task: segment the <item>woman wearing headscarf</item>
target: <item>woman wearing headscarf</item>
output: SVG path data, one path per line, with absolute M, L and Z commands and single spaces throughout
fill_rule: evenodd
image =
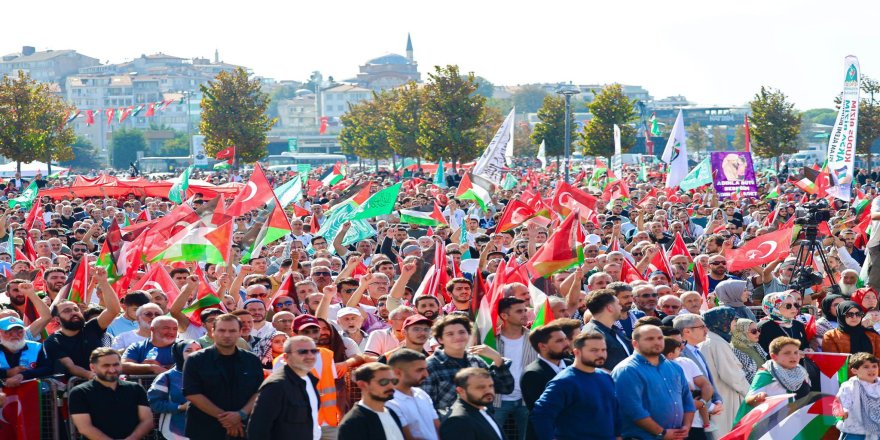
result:
M 182 385 L 184 361 L 193 353 L 202 349 L 199 343 L 192 340 L 179 340 L 172 345 L 172 354 L 175 364 L 173 368 L 158 375 L 153 382 L 147 394 L 151 409 L 155 414 L 159 414 L 159 430 L 165 438 L 187 440 L 185 436 L 186 412 L 190 404 L 183 394 Z
M 733 308 L 736 313 L 736 317 L 741 318 L 749 319 L 753 321 L 758 321 L 754 314 L 744 303 L 749 297 L 749 293 L 746 289 L 748 285 L 747 281 L 739 280 L 735 280 L 731 279 L 720 282 L 716 287 L 714 293 L 721 304 Z
M 736 417 L 735 423 L 757 405 L 761 404 L 769 397 L 787 394 L 795 394 L 794 399 L 799 399 L 806 396 L 811 390 L 811 382 L 807 370 L 798 363 L 802 355 L 799 340 L 782 336 L 771 344 L 770 356 L 771 360 L 766 361 L 758 371 L 754 378 L 743 403 L 740 407 Z
M 760 332 L 755 322 L 747 319 L 740 318 L 736 320 L 732 328 L 730 344 L 734 354 L 741 364 L 747 381 L 751 383 L 759 367 L 765 363 L 768 358 L 768 354 L 758 343 Z
M 729 343 L 731 339 L 731 323 L 737 317 L 734 308 L 723 306 L 711 309 L 702 313 L 702 317 L 708 331 L 706 340 L 698 346 L 710 371 L 716 390 L 722 399 L 723 408 L 720 414 L 712 417 L 712 422 L 716 427 L 715 436 L 720 437 L 729 432 L 732 427 L 736 413 L 749 389 L 749 383 Z
M 811 343 L 811 348 L 821 350 L 823 346 L 823 336 L 829 331 L 838 327 L 836 306 L 846 299 L 841 295 L 833 294 L 827 294 L 823 299 L 820 305 L 822 312 L 822 317 L 816 321 L 816 336 Z
M 873 354 L 877 356 L 880 352 L 880 335 L 862 325 L 862 320 L 864 313 L 858 303 L 851 301 L 845 301 L 837 305 L 837 312 L 838 328 L 831 330 L 824 335 L 824 341 L 823 345 L 824 351 L 849 354 L 864 352 Z
M 804 324 L 795 319 L 799 311 L 795 298 L 789 291 L 770 294 L 764 297 L 762 307 L 766 317 L 757 325 L 760 332 L 759 344 L 768 353 L 770 342 L 779 337 L 789 337 L 801 341 L 801 350 L 809 347 Z

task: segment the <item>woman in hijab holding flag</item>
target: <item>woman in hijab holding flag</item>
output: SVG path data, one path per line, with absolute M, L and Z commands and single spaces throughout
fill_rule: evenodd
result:
M 702 313 L 702 317 L 708 331 L 706 340 L 699 347 L 711 374 L 714 385 L 723 402 L 722 412 L 712 417 L 712 422 L 717 429 L 713 434 L 716 438 L 724 435 L 731 429 L 735 415 L 749 389 L 749 383 L 729 343 L 731 339 L 731 323 L 737 318 L 734 308 L 721 306 L 711 309 Z
M 749 293 L 747 289 L 748 283 L 742 280 L 735 280 L 731 279 L 720 282 L 716 287 L 714 293 L 721 304 L 733 308 L 736 313 L 736 317 L 748 319 L 754 321 L 758 321 L 753 312 L 743 303 L 749 299 Z
M 746 380 L 751 383 L 759 367 L 765 363 L 768 357 L 766 352 L 758 343 L 760 333 L 755 322 L 748 319 L 739 318 L 735 322 L 732 328 L 730 344 L 734 354 L 742 365 Z
M 838 327 L 824 334 L 823 351 L 850 354 L 863 352 L 872 354 L 876 356 L 880 353 L 880 336 L 871 329 L 866 329 L 862 324 L 864 313 L 858 303 L 851 301 L 844 301 L 836 306 Z

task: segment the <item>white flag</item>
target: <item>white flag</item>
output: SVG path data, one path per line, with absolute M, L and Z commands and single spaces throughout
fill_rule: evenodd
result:
M 497 185 L 501 184 L 503 176 L 503 170 L 506 165 L 508 150 L 512 156 L 514 114 L 512 109 L 482 155 L 477 161 L 472 173 L 480 175 Z
M 612 171 L 617 178 L 623 178 L 622 171 L 622 158 L 621 135 L 620 127 L 616 124 L 613 125 L 614 146 L 615 148 L 614 155 L 611 159 L 611 165 Z
M 546 168 L 547 166 L 547 160 L 545 148 L 545 142 L 546 141 L 542 140 L 537 154 L 537 158 L 541 163 L 542 164 L 542 168 Z
M 675 121 L 674 125 L 661 159 L 669 165 L 669 170 L 667 174 L 666 188 L 676 187 L 688 175 L 688 164 L 686 144 L 686 133 L 684 125 L 682 111 L 680 110 Z
M 831 185 L 827 191 L 831 196 L 848 202 L 851 198 L 851 187 L 855 176 L 854 163 L 856 149 L 860 84 L 860 69 L 857 57 L 850 55 L 845 58 L 845 76 L 842 99 L 839 111 L 829 139 L 827 161 L 828 170 L 832 180 Z

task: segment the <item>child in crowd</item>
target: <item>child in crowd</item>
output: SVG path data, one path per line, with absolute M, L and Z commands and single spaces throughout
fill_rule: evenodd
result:
M 835 408 L 835 415 L 842 419 L 836 425 L 841 432 L 841 440 L 877 440 L 880 433 L 880 380 L 878 380 L 878 368 L 880 368 L 880 359 L 869 353 L 860 352 L 853 355 L 850 359 L 850 367 L 855 376 L 843 383 L 838 390 L 837 397 L 840 402 L 840 408 Z

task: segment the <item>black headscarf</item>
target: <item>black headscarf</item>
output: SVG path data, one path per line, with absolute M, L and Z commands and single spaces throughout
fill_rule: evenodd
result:
M 829 294 L 821 301 L 821 309 L 826 320 L 831 321 L 837 321 L 831 318 L 835 315 L 831 312 L 837 310 L 832 310 L 832 303 L 837 299 L 846 299 L 841 295 L 833 294 Z
M 175 369 L 176 369 L 182 372 L 184 367 L 184 363 L 185 359 L 184 354 L 185 349 L 190 345 L 196 341 L 192 340 L 181 340 L 176 342 L 172 346 L 172 354 L 175 364 Z
M 845 301 L 837 305 L 837 319 L 840 331 L 850 336 L 850 345 L 851 343 L 850 353 L 853 354 L 861 352 L 874 353 L 874 348 L 869 338 L 866 333 L 866 329 L 860 324 L 853 326 L 847 324 L 845 315 L 848 311 L 853 310 L 862 314 L 861 306 L 857 303 L 853 301 Z

